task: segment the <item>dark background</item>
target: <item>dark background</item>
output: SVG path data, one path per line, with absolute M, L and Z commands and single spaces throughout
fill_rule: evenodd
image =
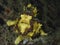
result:
M 0 45 L 14 45 L 14 40 L 16 39 L 17 35 L 17 33 L 16 35 L 12 29 L 12 27 L 8 27 L 6 24 L 6 21 L 9 19 L 14 20 L 19 16 L 19 12 L 22 12 L 22 8 L 23 4 L 21 5 L 19 4 L 24 3 L 25 4 L 30 3 L 38 8 L 39 12 L 38 10 L 38 14 L 36 18 L 38 18 L 41 22 L 43 25 L 42 27 L 47 34 L 48 32 L 48 36 L 43 38 L 47 41 L 47 42 L 41 45 L 46 45 L 44 44 L 49 45 L 60 45 L 60 14 L 59 16 L 60 12 L 60 1 L 58 0 L 23 0 L 25 1 L 21 0 L 0 0 Z M 14 17 L 14 18 L 13 19 L 13 17 Z M 36 43 L 36 45 L 37 45 L 37 44 Z

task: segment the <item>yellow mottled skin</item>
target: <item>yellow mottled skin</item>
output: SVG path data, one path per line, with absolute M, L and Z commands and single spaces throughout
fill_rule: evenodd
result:
M 29 8 L 33 5 L 30 4 L 28 4 L 27 7 Z
M 16 25 L 17 24 L 18 27 L 20 32 L 22 33 L 20 34 L 23 34 L 27 31 L 25 30 L 31 28 L 30 22 L 32 18 L 32 16 L 28 15 L 24 13 L 25 14 L 21 14 L 20 17 L 22 18 L 18 21 L 18 19 L 13 21 L 11 20 L 9 20 L 5 23 L 9 26 L 15 25 L 14 26 L 14 28 Z M 33 24 L 33 31 L 32 31 L 28 33 L 24 36 L 20 35 L 16 38 L 15 42 L 14 42 L 16 45 L 20 43 L 20 41 L 22 41 L 25 37 L 29 37 L 31 40 L 31 38 L 34 34 L 41 33 L 39 34 L 43 36 L 48 34 L 44 32 L 41 28 L 42 24 L 37 22 L 36 20 Z M 30 8 L 30 7 L 33 8 L 33 11 L 35 17 L 37 13 L 37 11 L 36 7 L 34 7 L 30 4 L 28 4 L 27 7 Z M 19 33 L 17 28 L 15 28 L 16 31 L 16 33 Z M 17 23 L 18 22 L 18 25 Z
M 23 33 L 26 32 L 26 27 L 28 30 L 31 26 L 30 25 L 30 21 L 32 18 L 33 17 L 25 14 L 21 14 L 21 18 L 18 23 L 19 24 L 17 24 L 19 29 L 21 33 L 21 34 L 25 34 Z M 42 24 L 41 24 L 36 21 L 35 21 L 33 25 L 33 31 L 28 33 L 27 35 L 24 35 L 31 38 L 35 33 L 38 34 L 36 33 L 40 33 L 40 35 L 43 35 L 41 36 L 46 35 L 47 35 L 41 28 Z M 20 44 L 18 43 L 24 39 L 21 37 L 25 37 L 21 35 L 20 35 L 16 38 L 15 43 L 16 44 Z M 9 26 L 14 25 L 17 23 L 17 19 L 16 21 L 9 21 L 11 20 L 7 21 L 7 25 Z M 18 30 L 16 29 L 17 34 L 18 32 Z M 41 29 L 41 30 L 40 31 L 40 29 Z

